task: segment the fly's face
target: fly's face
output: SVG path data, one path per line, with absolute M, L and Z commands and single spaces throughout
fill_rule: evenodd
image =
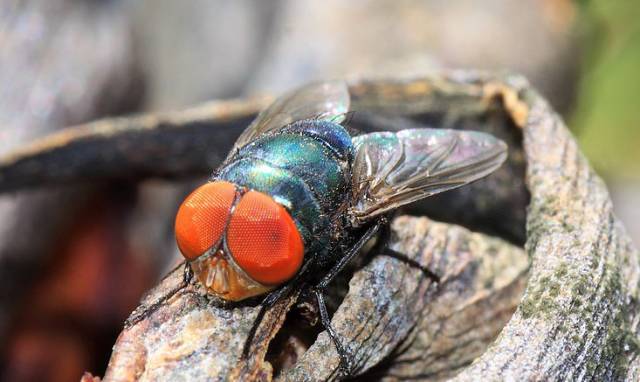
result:
M 226 300 L 237 301 L 268 292 L 291 279 L 298 271 L 303 262 L 304 252 L 304 245 L 295 223 L 285 208 L 267 195 L 253 190 L 244 190 L 231 183 L 223 181 L 214 181 L 199 187 L 188 196 L 180 207 L 176 217 L 175 232 L 179 249 L 190 265 L 196 277 L 210 292 Z

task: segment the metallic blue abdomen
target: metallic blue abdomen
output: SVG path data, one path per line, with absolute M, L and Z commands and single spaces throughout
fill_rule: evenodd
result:
M 307 120 L 297 122 L 271 135 L 266 135 L 243 147 L 219 173 L 219 178 L 268 194 L 287 208 L 295 221 L 304 240 L 306 249 L 319 253 L 326 252 L 331 233 L 331 220 L 338 208 L 346 202 L 350 185 L 349 165 L 353 155 L 353 148 L 350 135 L 342 126 L 326 121 Z

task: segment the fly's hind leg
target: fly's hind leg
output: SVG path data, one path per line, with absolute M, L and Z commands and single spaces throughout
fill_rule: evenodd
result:
M 436 273 L 427 267 L 422 265 L 417 261 L 413 259 L 402 253 L 396 251 L 392 249 L 385 245 L 378 253 L 379 254 L 391 257 L 397 259 L 414 268 L 421 270 L 425 276 L 435 283 L 440 283 L 440 276 Z
M 413 267 L 420 269 L 428 278 L 439 284 L 440 278 L 437 274 L 413 259 L 388 247 L 390 235 L 390 227 L 386 217 L 381 217 L 378 221 L 368 228 L 360 238 L 334 266 L 312 290 L 315 295 L 317 301 L 322 323 L 332 340 L 340 357 L 340 370 L 343 375 L 350 375 L 355 365 L 353 358 L 348 349 L 344 347 L 331 323 L 327 310 L 324 298 L 324 293 L 327 287 L 335 278 L 339 273 L 360 251 L 368 241 L 378 234 L 377 243 L 373 249 L 373 254 L 380 254 L 392 257 L 400 260 Z
M 191 283 L 193 277 L 193 273 L 189 264 L 185 262 L 184 264 L 180 264 L 169 273 L 169 275 L 173 274 L 179 267 L 183 266 L 183 277 L 181 282 L 176 286 L 160 297 L 160 298 L 149 305 L 144 306 L 141 311 L 136 310 L 132 314 L 125 322 L 125 329 L 133 326 L 148 317 L 177 293 Z
M 381 228 L 381 231 L 377 242 L 372 252 L 377 255 L 385 255 L 396 259 L 414 268 L 421 270 L 425 276 L 434 282 L 439 284 L 441 279 L 437 273 L 408 256 L 389 247 L 389 243 L 391 235 L 391 230 L 390 225 L 387 224 Z

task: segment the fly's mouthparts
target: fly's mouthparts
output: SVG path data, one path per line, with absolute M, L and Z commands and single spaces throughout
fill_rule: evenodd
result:
M 202 270 L 203 276 L 205 276 L 205 280 L 204 285 L 219 295 L 224 295 L 230 292 L 230 274 L 233 270 L 226 258 L 222 250 L 218 250 L 211 256 L 203 262 L 204 267 Z
M 214 253 L 197 259 L 190 263 L 195 275 L 206 288 L 214 294 L 224 299 L 236 301 L 244 298 L 263 293 L 273 288 L 267 287 L 260 284 L 249 278 L 245 273 L 238 269 L 236 265 L 231 263 L 229 259 L 221 248 Z

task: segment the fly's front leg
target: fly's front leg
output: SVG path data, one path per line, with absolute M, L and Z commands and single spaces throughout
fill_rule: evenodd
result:
M 186 286 L 192 282 L 194 274 L 192 269 L 188 262 L 185 262 L 183 272 L 183 285 Z
M 262 301 L 259 312 L 254 321 L 243 346 L 241 359 L 247 359 L 250 351 L 251 345 L 258 329 L 268 309 L 274 306 L 276 302 L 290 293 L 294 284 L 290 283 L 268 294 L 266 298 Z
M 169 275 L 173 274 L 179 266 L 184 266 L 182 281 L 176 286 L 162 296 L 156 301 L 150 305 L 144 307 L 144 309 L 140 312 L 135 311 L 125 322 L 125 327 L 128 328 L 138 323 L 148 317 L 167 301 L 175 295 L 176 293 L 190 284 L 193 278 L 193 273 L 189 264 L 185 262 L 184 264 L 180 264 L 169 273 Z
M 311 261 L 304 264 L 298 274 L 290 282 L 279 288 L 271 292 L 264 298 L 260 304 L 260 310 L 257 315 L 244 343 L 242 352 L 241 359 L 247 359 L 249 355 L 250 349 L 258 329 L 267 311 L 271 308 L 281 299 L 289 295 L 295 286 L 299 286 L 301 281 L 306 274 L 312 263 Z

